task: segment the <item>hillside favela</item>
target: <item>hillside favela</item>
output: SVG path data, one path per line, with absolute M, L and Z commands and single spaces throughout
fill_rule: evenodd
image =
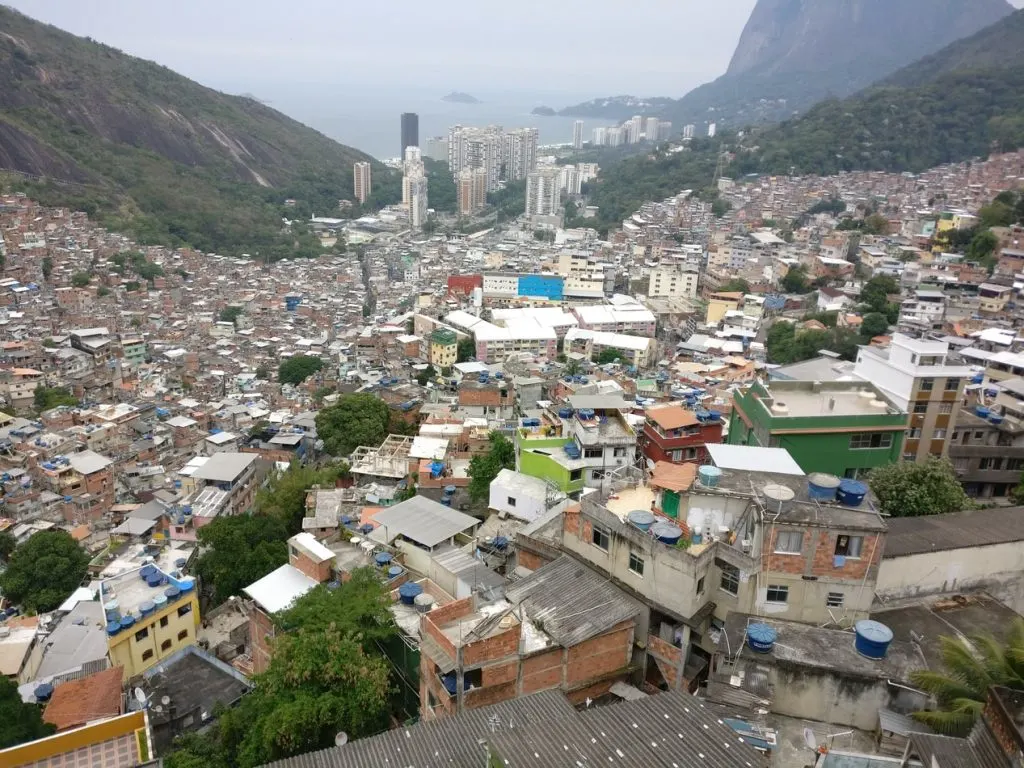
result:
M 1001 0 L 759 0 L 521 5 L 270 2 L 72 3 L 62 0 L 0 1 L 0 211 L 0 768 L 1022 768 L 1024 752 L 1024 3 Z

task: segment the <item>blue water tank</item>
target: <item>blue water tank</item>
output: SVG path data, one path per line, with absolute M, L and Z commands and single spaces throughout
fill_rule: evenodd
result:
M 509 542 L 508 538 L 500 535 L 494 538 L 493 544 L 494 548 L 499 550 L 503 550 L 508 547 Z
M 122 629 L 127 629 L 134 625 L 135 621 L 134 616 L 130 615 L 125 615 L 120 618 L 120 625 Z
M 423 592 L 422 587 L 418 584 L 407 582 L 399 587 L 399 596 L 402 603 L 406 605 L 414 605 L 415 598 Z
M 645 510 L 635 510 L 628 513 L 627 518 L 630 523 L 644 532 L 648 532 L 655 522 L 655 517 L 653 513 Z
M 388 568 L 388 578 L 392 579 L 396 578 L 402 574 L 404 570 L 401 566 L 395 565 Z
M 846 506 L 853 507 L 859 507 L 862 503 L 868 491 L 868 486 L 864 483 L 856 480 L 848 479 L 843 479 L 840 483 L 838 488 L 837 497 L 840 503 Z
M 982 406 L 977 406 L 975 410 L 976 415 L 981 418 L 987 418 L 990 413 L 990 409 L 986 407 Z
M 173 586 L 173 585 L 164 590 L 164 594 L 169 602 L 175 600 L 180 596 L 180 590 L 177 586 Z
M 722 475 L 722 470 L 716 466 L 706 465 L 698 468 L 698 475 L 700 483 L 705 487 L 712 488 L 718 486 Z
M 886 625 L 870 620 L 862 620 L 855 623 L 855 651 L 868 658 L 875 659 L 881 659 L 885 657 L 889 646 L 893 639 L 893 632 Z
M 162 579 L 162 575 L 158 573 L 154 573 L 156 574 L 151 574 L 147 577 L 146 582 L 148 586 L 154 588 L 160 586 Z
M 187 592 L 193 589 L 195 581 L 192 577 L 186 576 L 177 581 L 181 593 Z
M 375 555 L 374 559 L 377 566 L 382 567 L 386 566 L 390 563 L 392 559 L 392 554 L 385 552 L 380 552 Z
M 841 480 L 837 476 L 825 473 L 818 472 L 808 475 L 808 494 L 811 500 L 826 501 L 835 501 L 837 492 L 841 484 Z
M 113 636 L 119 633 L 121 629 L 120 622 L 111 620 L 107 622 L 106 631 L 108 635 Z
M 451 672 L 441 676 L 442 683 L 447 691 L 451 695 L 455 695 L 457 688 L 457 681 L 455 672 Z
M 117 600 L 113 600 L 106 601 L 104 605 L 106 620 L 114 622 L 119 621 L 120 615 L 119 606 Z
M 716 410 L 709 410 L 709 421 L 716 422 L 720 420 L 722 416 L 721 412 Z
M 445 495 L 443 495 L 440 501 L 442 505 L 451 507 L 452 503 L 452 497 Z
M 971 383 L 975 384 L 979 384 L 983 383 L 984 379 L 984 373 L 980 373 L 975 375 L 971 379 Z
M 457 487 L 453 485 L 449 485 L 444 487 L 444 493 L 450 496 L 455 494 Z
M 143 601 L 139 606 L 139 611 L 142 616 L 147 616 L 153 612 L 155 608 L 155 604 L 151 601 Z
M 154 565 L 145 565 L 141 568 L 139 572 L 140 578 L 144 579 L 148 579 L 151 575 L 155 573 L 157 570 Z
M 49 700 L 53 693 L 54 689 L 53 685 L 48 683 L 44 683 L 34 688 L 34 696 L 37 702 L 44 702 Z
M 657 540 L 668 545 L 676 545 L 682 537 L 682 529 L 678 526 L 668 522 L 662 521 L 656 523 L 651 527 L 650 531 Z
M 776 630 L 767 624 L 759 623 L 752 623 L 747 628 L 747 643 L 751 650 L 760 653 L 770 653 L 773 649 L 777 638 L 777 634 Z
M 570 418 L 573 414 L 572 408 L 561 408 L 557 411 L 560 418 Z
M 1003 416 L 995 413 L 990 413 L 989 418 L 989 422 L 993 424 L 993 425 L 997 425 L 1001 424 L 1003 420 Z
M 166 596 L 163 594 L 157 594 L 153 596 L 152 601 L 155 606 L 155 610 L 160 610 L 165 607 L 168 601 Z

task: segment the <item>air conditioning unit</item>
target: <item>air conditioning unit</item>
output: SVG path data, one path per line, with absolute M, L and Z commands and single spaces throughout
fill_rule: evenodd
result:
M 745 554 L 749 554 L 752 548 L 752 540 L 748 539 L 742 539 L 741 546 L 742 550 Z

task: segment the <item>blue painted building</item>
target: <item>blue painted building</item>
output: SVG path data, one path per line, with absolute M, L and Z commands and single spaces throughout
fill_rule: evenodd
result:
M 556 275 L 548 275 L 531 274 L 519 276 L 518 285 L 518 296 L 524 297 L 541 298 L 556 301 L 562 301 L 564 293 L 564 280 L 562 276 Z

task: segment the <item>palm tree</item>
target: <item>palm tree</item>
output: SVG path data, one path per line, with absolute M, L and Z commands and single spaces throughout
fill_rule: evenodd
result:
M 912 682 L 935 698 L 939 708 L 912 713 L 915 719 L 941 733 L 956 735 L 966 734 L 983 710 L 990 685 L 997 685 L 1024 692 L 1024 619 L 1018 618 L 1012 623 L 1005 642 L 1000 641 L 990 634 L 972 636 L 967 643 L 961 638 L 944 636 L 940 638 L 940 653 L 943 661 L 944 671 L 919 670 L 911 674 Z

